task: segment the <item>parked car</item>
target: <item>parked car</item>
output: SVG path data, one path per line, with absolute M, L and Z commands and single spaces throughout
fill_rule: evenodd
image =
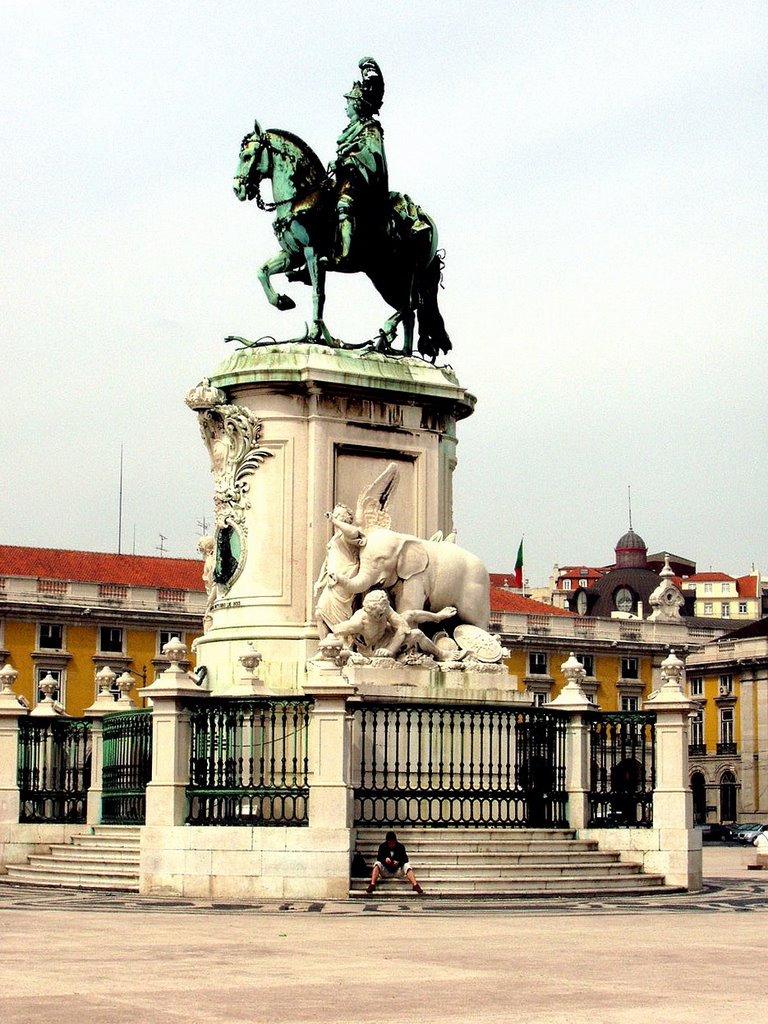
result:
M 735 840 L 740 843 L 747 844 L 746 834 L 751 831 L 759 828 L 759 823 L 752 822 L 750 823 L 742 823 L 734 827 L 733 831 Z
M 702 841 L 706 843 L 713 842 L 731 842 L 734 838 L 732 827 L 721 823 L 713 823 L 704 826 L 702 832 Z
M 753 845 L 758 836 L 768 830 L 768 824 L 762 823 L 764 824 L 757 824 L 743 831 L 740 836 L 740 841 L 748 845 Z

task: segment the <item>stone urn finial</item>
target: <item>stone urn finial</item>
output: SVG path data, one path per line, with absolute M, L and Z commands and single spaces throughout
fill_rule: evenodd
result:
M 116 680 L 116 675 L 109 665 L 104 665 L 96 674 L 96 680 L 99 690 L 98 695 L 98 699 L 104 698 L 105 702 L 108 697 L 112 702 L 114 698 L 112 690 Z
M 16 696 L 12 691 L 18 677 L 18 673 L 9 662 L 0 670 L 0 683 L 1 685 L 0 694 Z
M 684 668 L 684 662 L 675 654 L 674 649 L 670 649 L 670 652 L 666 659 L 661 663 L 661 673 L 664 687 L 674 688 L 682 692 L 682 679 Z
M 167 657 L 172 667 L 178 667 L 180 662 L 186 658 L 187 650 L 186 646 L 178 637 L 174 636 L 163 646 L 162 651 L 163 655 Z
M 13 689 L 19 674 L 10 663 L 6 663 L 0 671 L 0 707 L 17 710 L 19 706 L 27 708 L 28 706 L 26 699 L 16 694 Z
M 130 697 L 130 692 L 134 685 L 134 681 L 132 675 L 126 670 L 116 680 L 119 691 L 119 697 L 116 703 L 116 709 L 125 710 L 131 710 L 136 707 L 135 703 Z
M 561 706 L 576 710 L 588 710 L 594 707 L 593 703 L 584 691 L 582 685 L 586 677 L 586 671 L 582 663 L 576 658 L 575 653 L 571 652 L 568 659 L 561 664 L 561 671 L 567 680 L 566 684 L 555 699 L 549 703 L 555 706 Z
M 574 652 L 571 652 L 569 657 L 561 666 L 561 670 L 567 681 L 568 686 L 574 685 L 581 689 L 581 684 L 586 677 L 586 671 L 582 663 L 576 657 Z

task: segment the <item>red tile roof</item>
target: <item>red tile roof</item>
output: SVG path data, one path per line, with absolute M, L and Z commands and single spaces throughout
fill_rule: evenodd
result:
M 511 613 L 535 615 L 574 616 L 571 612 L 564 609 L 557 608 L 536 600 L 492 586 L 491 591 L 491 611 L 499 613 L 507 612 Z
M 734 581 L 734 577 L 728 575 L 723 573 L 715 572 L 704 572 L 685 577 L 685 582 L 705 582 Z
M 0 576 L 48 579 L 194 591 L 205 591 L 202 579 L 202 560 L 146 556 L 0 545 Z
M 737 587 L 739 596 L 745 598 L 754 598 L 758 597 L 758 590 L 757 585 L 758 581 L 758 577 L 753 574 L 737 578 Z

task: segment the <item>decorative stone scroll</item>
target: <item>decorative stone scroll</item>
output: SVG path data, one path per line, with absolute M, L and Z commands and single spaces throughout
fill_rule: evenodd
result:
M 251 505 L 248 500 L 249 478 L 272 453 L 259 445 L 262 431 L 262 421 L 245 408 L 227 403 L 225 392 L 210 385 L 210 381 L 205 377 L 198 385 L 190 390 L 186 397 L 186 404 L 197 413 L 201 436 L 210 456 L 212 473 L 214 477 L 214 512 L 217 531 L 217 563 L 214 580 L 225 589 L 235 580 L 245 561 L 245 550 L 247 535 L 246 514 Z M 237 545 L 233 541 L 233 533 L 237 533 Z

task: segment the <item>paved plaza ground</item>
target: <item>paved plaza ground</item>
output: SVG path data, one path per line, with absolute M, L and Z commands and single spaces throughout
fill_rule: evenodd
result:
M 705 849 L 705 891 L 695 895 L 504 900 L 481 904 L 405 896 L 396 900 L 214 906 L 208 901 L 143 899 L 135 896 L 25 889 L 0 884 L 0 1020 L 5 1024 L 74 1021 L 78 1024 L 176 1024 L 333 1022 L 347 1024 L 503 1022 L 629 1024 L 762 1019 L 765 1007 L 765 968 L 768 952 L 768 871 L 747 871 L 752 849 Z

